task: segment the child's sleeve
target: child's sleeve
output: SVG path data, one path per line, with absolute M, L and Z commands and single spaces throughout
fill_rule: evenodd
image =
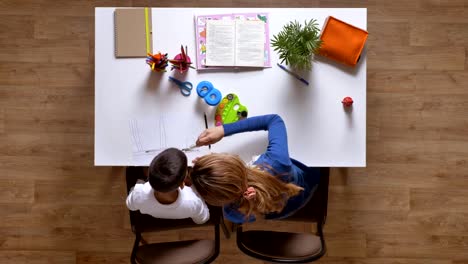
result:
M 134 211 L 139 210 L 138 206 L 138 201 L 139 193 L 142 186 L 143 188 L 143 184 L 135 184 L 134 188 L 133 189 L 129 194 L 126 200 L 126 204 L 129 210 Z
M 195 207 L 193 216 L 191 217 L 193 221 L 197 224 L 202 224 L 208 221 L 210 217 L 209 209 L 204 201 L 200 199 L 197 199 L 195 203 Z

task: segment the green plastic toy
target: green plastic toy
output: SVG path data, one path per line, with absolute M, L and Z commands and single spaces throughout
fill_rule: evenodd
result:
M 215 126 L 220 126 L 226 124 L 232 123 L 242 119 L 246 118 L 248 114 L 248 111 L 246 106 L 240 104 L 240 100 L 236 94 L 230 93 L 223 98 L 217 107 L 215 117 Z

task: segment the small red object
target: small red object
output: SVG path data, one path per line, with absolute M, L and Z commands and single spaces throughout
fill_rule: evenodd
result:
M 342 101 L 343 105 L 347 107 L 348 107 L 352 106 L 353 102 L 353 99 L 350 97 L 345 97 Z

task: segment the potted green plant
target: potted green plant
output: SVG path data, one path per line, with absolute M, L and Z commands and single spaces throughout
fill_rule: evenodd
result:
M 316 19 L 312 19 L 303 25 L 296 21 L 290 22 L 283 27 L 282 31 L 275 35 L 271 41 L 271 45 L 278 53 L 282 64 L 284 62 L 288 65 L 299 70 L 310 70 L 312 66 L 313 55 L 317 53 L 320 47 L 322 42 L 319 35 L 320 31 Z

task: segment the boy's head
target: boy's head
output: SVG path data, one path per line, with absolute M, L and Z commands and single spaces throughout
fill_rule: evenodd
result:
M 149 167 L 149 182 L 153 189 L 158 192 L 169 192 L 175 190 L 180 186 L 182 186 L 187 173 L 187 158 L 185 154 L 181 150 L 174 148 L 170 148 L 165 150 L 156 156 L 152 161 Z

